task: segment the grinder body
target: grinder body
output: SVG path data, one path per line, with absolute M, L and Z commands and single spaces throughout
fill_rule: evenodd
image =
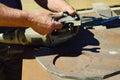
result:
M 12 32 L 8 33 L 10 32 L 4 33 L 0 33 L 0 42 L 10 44 L 14 44 L 29 45 L 35 45 L 46 46 L 48 47 L 57 45 L 64 42 L 68 40 L 74 36 L 75 36 L 81 23 L 80 20 L 76 20 L 71 16 L 67 16 L 69 15 L 65 16 L 58 20 L 59 23 L 60 21 L 63 25 L 62 29 L 58 30 L 54 30 L 51 34 L 42 35 L 34 31 L 32 28 L 28 28 L 23 30 L 24 29 L 17 29 Z

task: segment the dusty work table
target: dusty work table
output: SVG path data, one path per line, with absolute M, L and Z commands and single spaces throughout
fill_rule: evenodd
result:
M 37 59 L 44 68 L 52 73 L 61 77 L 70 78 L 81 79 L 94 78 L 105 78 L 105 79 L 113 76 L 116 75 L 120 74 L 120 36 L 120 32 L 119 34 L 120 28 L 115 28 L 117 29 L 106 30 L 88 31 L 84 31 L 84 35 L 81 34 L 81 38 L 79 35 L 76 39 L 71 40 L 71 42 L 67 45 L 56 49 L 56 53 L 54 50 L 46 50 L 42 51 L 43 49 L 41 50 L 40 55 Z M 118 79 L 119 80 L 120 76 Z M 81 31 L 80 33 L 82 33 Z M 98 79 L 94 79 L 96 80 Z M 117 80 L 116 78 L 115 80 Z M 55 52 L 52 52 L 53 51 Z

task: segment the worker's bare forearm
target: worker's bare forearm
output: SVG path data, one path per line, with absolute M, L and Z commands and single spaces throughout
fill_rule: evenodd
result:
M 8 7 L 1 3 L 0 4 L 0 26 L 11 26 L 15 27 L 13 26 L 27 27 L 28 25 L 27 16 L 27 12 L 21 10 L 15 9 Z
M 30 27 L 36 31 L 37 32 L 41 34 L 49 34 L 55 29 L 61 29 L 62 25 L 62 24 L 58 22 L 58 23 L 55 22 L 53 18 L 54 16 L 54 18 L 58 18 L 63 15 L 61 14 L 63 13 L 59 13 L 45 12 L 39 11 L 31 12 L 27 12 L 20 10 L 11 8 L 6 6 L 2 4 L 0 4 L 0 26 L 10 26 L 17 27 L 15 26 L 20 27 Z

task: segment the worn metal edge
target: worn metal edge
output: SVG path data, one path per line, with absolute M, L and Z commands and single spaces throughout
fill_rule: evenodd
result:
M 36 59 L 46 71 L 50 72 L 50 73 L 55 75 L 61 78 L 71 79 L 82 80 L 103 80 L 103 79 L 105 75 L 104 76 L 102 75 L 98 76 L 94 76 L 90 77 L 91 76 L 83 77 L 79 76 L 71 75 L 64 74 L 59 72 L 54 68 L 54 70 L 47 68 L 47 66 L 45 66 L 42 62 L 42 60 L 41 62 L 37 56 Z

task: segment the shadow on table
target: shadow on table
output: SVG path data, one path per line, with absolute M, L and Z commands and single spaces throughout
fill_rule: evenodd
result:
M 74 37 L 66 42 L 59 45 L 55 47 L 50 48 L 40 47 L 35 54 L 35 56 L 42 56 L 53 55 L 57 54 L 59 58 L 61 56 L 71 57 L 75 57 L 80 55 L 81 53 L 82 55 L 81 51 L 90 51 L 95 53 L 99 53 L 98 49 L 100 49 L 99 45 L 99 41 L 98 40 L 94 38 L 94 34 L 88 30 L 80 29 L 79 28 L 79 33 Z M 94 47 L 92 48 L 85 48 L 83 47 L 87 46 L 90 45 Z

